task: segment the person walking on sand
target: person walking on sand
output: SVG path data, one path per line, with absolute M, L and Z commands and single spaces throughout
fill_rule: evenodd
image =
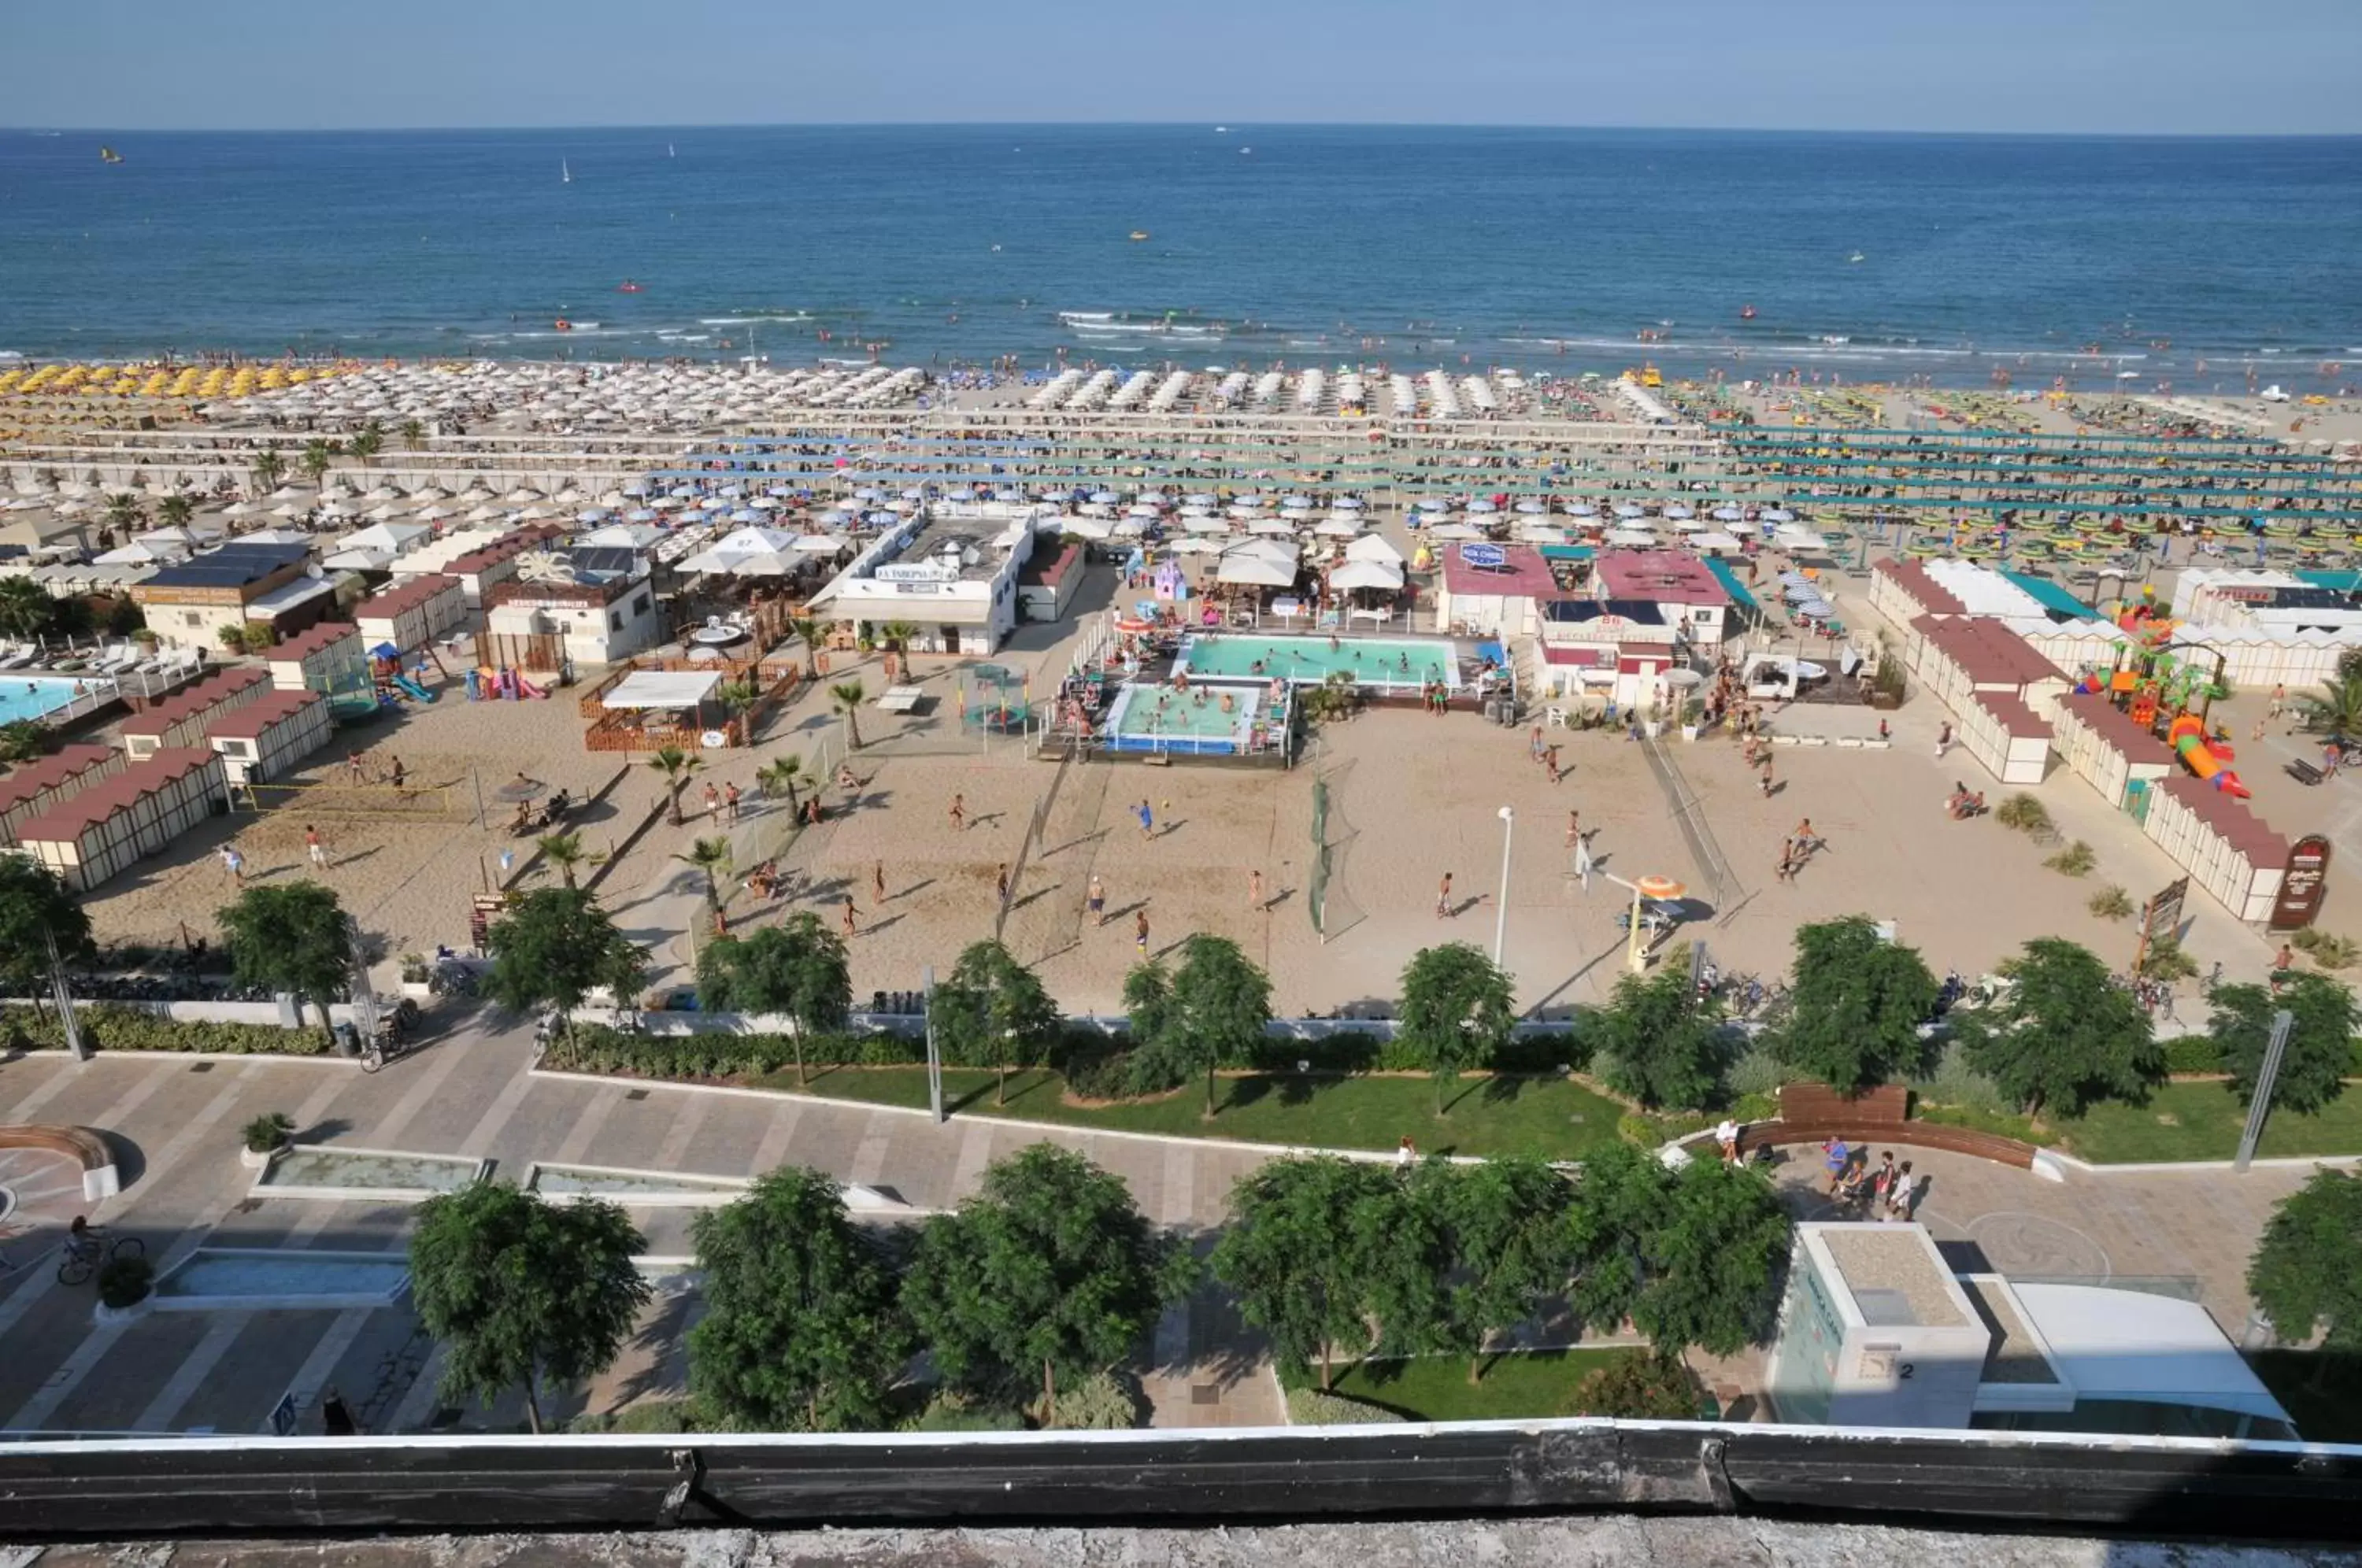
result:
M 708 782 L 703 789 L 704 815 L 710 820 L 719 815 L 721 801 L 719 791 L 712 782 Z
M 1151 928 L 1148 915 L 1144 909 L 1136 912 L 1135 928 L 1135 947 L 1142 959 L 1148 957 Z
M 1143 842 L 1148 841 L 1154 837 L 1153 824 L 1154 819 L 1150 801 L 1144 798 L 1135 811 Z
M 854 900 L 848 895 L 844 898 L 842 917 L 842 923 L 844 933 L 848 938 L 857 934 L 857 918 Z
M 1451 914 L 1452 874 L 1448 871 L 1441 878 L 1435 910 L 1436 918 L 1446 918 Z
M 997 900 L 999 903 L 1005 906 L 1008 902 L 1010 892 L 1010 879 L 1008 865 L 1004 864 L 998 868 L 996 878 Z
M 730 825 L 738 825 L 742 793 L 735 782 L 726 784 L 723 796 L 726 823 Z
M 1259 868 L 1250 870 L 1248 908 L 1261 911 L 1264 905 L 1263 875 Z
M 328 868 L 330 862 L 323 839 L 315 825 L 307 823 L 304 829 L 304 838 L 309 864 L 323 869 Z
M 1940 724 L 1936 743 L 1936 756 L 1940 760 L 1947 753 L 1952 738 L 1951 725 L 1948 720 Z
M 392 756 L 389 760 L 388 779 L 392 787 L 398 791 L 405 786 L 406 769 L 398 756 Z
M 1554 744 L 1546 749 L 1544 760 L 1548 782 L 1553 785 L 1559 784 L 1562 777 L 1559 756 L 1560 747 Z
M 1087 908 L 1094 922 L 1095 927 L 1103 927 L 1106 922 L 1104 887 L 1099 878 L 1094 874 L 1089 883 L 1087 897 Z
M 1760 794 L 1768 800 L 1773 792 L 1773 765 L 1772 759 L 1767 756 L 1760 764 Z
M 226 869 L 237 885 L 243 886 L 244 857 L 234 845 L 226 845 L 221 849 L 220 856 Z
M 1566 833 L 1566 847 L 1572 849 L 1580 844 L 1582 840 L 1579 817 L 1579 810 L 1571 810 Z
M 873 900 L 875 904 L 881 907 L 888 900 L 886 873 L 882 861 L 875 865 L 873 872 Z
M 955 833 L 964 831 L 966 826 L 966 814 L 964 793 L 956 792 L 950 805 L 948 814 L 952 828 Z

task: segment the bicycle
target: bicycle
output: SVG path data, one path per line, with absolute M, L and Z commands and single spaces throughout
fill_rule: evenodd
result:
M 79 1285 L 93 1277 L 105 1263 L 144 1256 L 144 1241 L 129 1236 L 108 1240 L 98 1228 L 88 1228 L 79 1241 L 70 1239 L 64 1245 L 64 1253 L 57 1271 L 58 1282 L 68 1286 Z
M 420 1042 L 416 1039 L 419 1010 L 414 1001 L 404 998 L 392 1011 L 381 1017 L 376 1039 L 366 1047 L 360 1058 L 360 1066 L 365 1073 L 377 1073 L 390 1061 L 398 1059 L 420 1048 Z

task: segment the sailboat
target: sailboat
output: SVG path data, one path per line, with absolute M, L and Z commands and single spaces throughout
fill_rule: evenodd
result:
M 561 159 L 561 183 L 571 183 L 570 169 L 566 160 Z
M 108 146 L 101 146 L 100 154 L 103 162 L 110 164 L 118 164 L 124 161 L 120 154 Z

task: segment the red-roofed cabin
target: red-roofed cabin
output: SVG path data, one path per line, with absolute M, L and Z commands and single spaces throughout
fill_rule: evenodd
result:
M 2088 783 L 2114 807 L 2124 809 L 2136 783 L 2146 790 L 2180 770 L 2168 747 L 2098 692 L 2078 695 L 2071 692 L 2061 696 L 2052 710 L 2053 744 L 2070 770 Z
M 303 759 L 329 744 L 334 723 L 327 699 L 312 691 L 272 691 L 259 701 L 217 721 L 209 731 L 210 748 L 221 756 L 226 777 L 230 783 L 261 782 L 284 776 L 299 766 Z
M 119 771 L 126 762 L 123 754 L 106 746 L 80 744 L 65 745 L 54 754 L 15 769 L 0 781 L 0 845 L 15 845 L 17 825 L 47 812 L 86 788 Z
M 2269 919 L 2283 879 L 2290 846 L 2239 799 L 2221 791 L 2211 783 L 2177 771 L 2154 787 L 2143 824 L 2147 835 L 2190 873 L 2191 880 L 2219 900 L 2240 921 L 2261 922 Z
M 151 706 L 124 723 L 121 732 L 125 747 L 133 762 L 143 760 L 167 748 L 201 747 L 213 722 L 263 697 L 273 690 L 270 675 L 259 668 L 241 668 L 223 671 Z
M 1935 614 L 1956 615 L 1967 613 L 1967 606 L 1933 577 L 1920 561 L 1904 558 L 1886 558 L 1872 563 L 1870 605 L 1897 626 L 1906 626 L 1922 615 Z
M 166 748 L 81 791 L 51 811 L 17 825 L 18 844 L 78 891 L 93 889 L 147 856 L 160 852 L 225 808 L 221 761 L 210 749 Z
M 366 651 L 389 644 L 404 653 L 422 648 L 447 632 L 465 624 L 469 618 L 469 607 L 459 579 L 443 574 L 425 574 L 360 602 L 354 609 L 354 620 Z

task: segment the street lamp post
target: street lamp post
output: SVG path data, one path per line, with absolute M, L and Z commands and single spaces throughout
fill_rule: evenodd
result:
M 1501 876 L 1497 899 L 1496 939 L 1493 958 L 1496 966 L 1502 965 L 1505 946 L 1507 898 L 1511 863 L 1511 848 L 1514 823 L 1513 808 L 1505 804 L 1496 812 L 1504 824 L 1504 845 Z

